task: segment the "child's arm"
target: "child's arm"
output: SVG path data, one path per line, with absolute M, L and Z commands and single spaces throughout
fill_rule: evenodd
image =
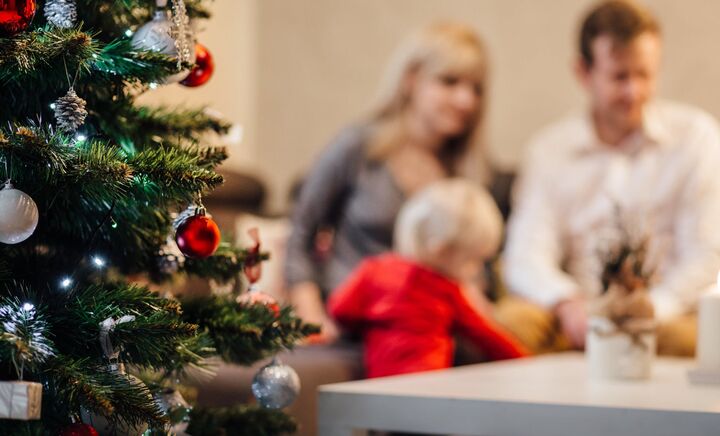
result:
M 498 360 L 530 356 L 529 351 L 518 341 L 493 321 L 480 314 L 473 309 L 462 294 L 458 293 L 455 295 L 456 317 L 456 326 L 460 333 L 470 339 L 493 360 Z
M 372 270 L 372 260 L 366 260 L 360 264 L 342 284 L 331 294 L 328 300 L 327 307 L 329 314 L 345 328 L 353 331 L 358 330 L 365 319 L 366 307 L 366 297 L 369 290 L 369 276 Z

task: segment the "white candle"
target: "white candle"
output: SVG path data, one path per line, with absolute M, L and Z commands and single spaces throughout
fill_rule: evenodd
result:
M 701 369 L 714 370 L 720 370 L 720 272 L 718 275 L 718 283 L 716 289 L 702 296 L 699 302 L 698 329 L 697 352 L 698 367 Z

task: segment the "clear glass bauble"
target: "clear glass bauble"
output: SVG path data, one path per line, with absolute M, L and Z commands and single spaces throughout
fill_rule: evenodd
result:
M 133 35 L 131 42 L 134 48 L 150 51 L 154 51 L 174 57 L 178 57 L 178 52 L 176 41 L 172 35 L 172 28 L 173 24 L 168 10 L 159 10 L 155 12 L 152 20 L 141 26 Z M 183 70 L 166 78 L 164 83 L 175 83 L 184 79 L 189 73 L 188 68 Z M 189 63 L 195 63 L 195 46 L 191 40 L 189 44 L 190 54 Z M 190 39 L 192 35 L 178 35 Z

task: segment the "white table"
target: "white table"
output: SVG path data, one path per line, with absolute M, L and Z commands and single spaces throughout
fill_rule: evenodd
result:
M 319 388 L 319 430 L 321 436 L 342 436 L 354 434 L 354 429 L 371 429 L 397 431 L 492 436 L 600 436 L 621 435 L 644 436 L 720 436 L 720 386 L 700 386 L 688 384 L 686 372 L 693 364 L 692 360 L 657 358 L 651 380 L 638 382 L 592 381 L 587 376 L 584 355 L 577 353 L 567 353 L 535 358 L 468 366 L 433 372 L 326 385 Z

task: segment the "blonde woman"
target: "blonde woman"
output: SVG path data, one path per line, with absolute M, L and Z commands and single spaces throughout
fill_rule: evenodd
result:
M 469 26 L 456 23 L 443 23 L 430 26 L 411 36 L 398 50 L 389 66 L 376 108 L 364 123 L 343 130 L 320 157 L 304 182 L 293 216 L 293 230 L 289 241 L 285 273 L 292 301 L 299 315 L 307 321 L 322 324 L 323 330 L 316 342 L 332 343 L 338 336 L 338 330 L 325 313 L 324 298 L 366 257 L 391 250 L 395 218 L 405 199 L 430 183 L 443 178 L 459 176 L 483 181 L 484 167 L 476 152 L 484 116 L 486 69 L 485 49 L 479 37 Z M 334 230 L 333 247 L 329 258 L 321 269 L 315 262 L 313 250 L 318 229 L 330 227 Z

